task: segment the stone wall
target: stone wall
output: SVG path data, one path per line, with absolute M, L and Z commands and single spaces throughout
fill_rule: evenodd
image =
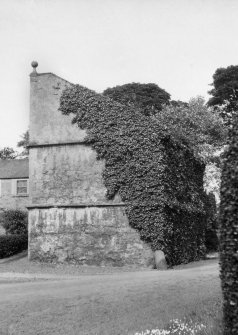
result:
M 103 183 L 102 177 L 102 173 L 104 166 L 104 162 L 100 160 L 96 160 L 96 153 L 88 146 L 79 144 L 77 145 L 71 145 L 52 146 L 33 148 L 30 151 L 30 173 L 31 187 L 30 192 L 32 202 L 38 205 L 59 205 L 82 204 L 86 205 L 99 204 L 108 204 L 121 202 L 119 198 L 115 197 L 114 201 L 109 201 L 105 199 L 106 189 Z
M 63 90 L 71 84 L 65 80 L 51 73 L 33 75 L 30 77 L 31 81 L 30 104 L 30 124 L 29 128 L 30 142 L 32 144 L 55 144 L 65 143 L 83 140 L 85 138 L 86 132 L 79 129 L 76 125 L 72 125 L 70 117 L 62 115 L 58 110 L 60 97 Z
M 149 246 L 141 242 L 139 235 L 137 231 L 129 227 L 129 225 L 123 207 L 109 207 L 67 208 L 34 209 L 30 211 L 29 219 L 31 223 L 30 230 L 30 238 L 29 247 L 30 259 L 35 259 L 52 262 L 52 261 L 91 265 L 108 266 L 153 266 L 153 254 Z
M 33 72 L 31 76 L 30 141 L 29 169 L 30 178 L 29 235 L 29 260 L 36 259 L 49 262 L 68 262 L 91 265 L 127 266 L 150 266 L 153 262 L 153 254 L 150 247 L 140 240 L 139 233 L 130 227 L 125 212 L 125 208 L 119 197 L 109 202 L 105 196 L 106 190 L 102 180 L 102 173 L 105 162 L 96 160 L 96 153 L 84 143 L 86 132 L 79 129 L 77 125 L 72 125 L 70 117 L 62 115 L 58 110 L 60 96 L 63 89 L 72 84 L 50 73 L 40 74 Z

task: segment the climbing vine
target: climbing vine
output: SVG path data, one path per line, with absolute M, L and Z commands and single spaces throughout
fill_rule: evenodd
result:
M 238 334 L 238 254 L 238 202 L 238 131 L 238 114 L 232 118 L 232 126 L 230 129 L 228 142 L 229 144 L 223 156 L 223 163 L 221 181 L 221 200 L 219 217 L 220 225 L 220 269 L 221 283 L 223 295 L 223 311 L 224 331 L 224 335 L 232 335 Z
M 105 159 L 103 178 L 107 191 L 106 197 L 111 200 L 118 192 L 126 207 L 126 212 L 131 226 L 140 232 L 141 239 L 150 244 L 153 250 L 161 249 L 165 252 L 171 265 L 202 258 L 205 252 L 204 242 L 206 222 L 204 208 L 203 175 L 205 166 L 196 159 L 186 145 L 171 140 L 166 131 L 159 123 L 145 116 L 135 109 L 123 105 L 79 85 L 73 85 L 63 91 L 60 101 L 60 111 L 66 115 L 73 114 L 73 121 L 82 129 L 87 129 L 86 141 L 97 153 L 97 159 Z

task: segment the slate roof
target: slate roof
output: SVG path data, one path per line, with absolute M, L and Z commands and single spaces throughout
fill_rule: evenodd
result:
M 14 179 L 25 178 L 29 178 L 29 160 L 27 159 L 7 159 L 3 160 L 0 160 L 0 179 Z

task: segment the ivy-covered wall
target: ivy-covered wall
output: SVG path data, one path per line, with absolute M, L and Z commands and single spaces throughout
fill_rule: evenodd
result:
M 70 117 L 59 112 L 60 97 L 65 87 L 72 84 L 51 73 L 39 74 L 35 71 L 31 74 L 30 134 L 29 166 L 30 174 L 30 204 L 28 208 L 29 218 L 29 234 L 28 259 L 46 262 L 64 262 L 85 265 L 110 266 L 153 267 L 154 256 L 150 246 L 142 241 L 138 231 L 130 227 L 125 211 L 125 206 L 122 202 L 119 195 L 110 200 L 105 198 L 106 188 L 103 182 L 102 173 L 105 164 L 104 160 L 96 160 L 96 151 L 84 142 L 86 131 L 78 128 L 77 124 L 72 125 Z
M 73 121 L 82 129 L 87 130 L 86 142 L 97 152 L 97 158 L 105 160 L 105 168 L 103 174 L 103 178 L 107 191 L 107 199 L 113 199 L 118 193 L 126 206 L 126 213 L 131 226 L 139 231 L 142 240 L 149 243 L 153 250 L 163 250 L 168 258 L 170 265 L 178 264 L 199 259 L 205 255 L 205 235 L 206 225 L 205 204 L 206 196 L 203 190 L 203 177 L 205 166 L 195 158 L 192 152 L 188 150 L 186 144 L 176 143 L 169 138 L 165 129 L 160 126 L 156 121 L 143 115 L 138 111 L 123 105 L 83 87 L 78 85 L 72 85 L 64 90 L 60 99 L 60 109 L 64 115 L 73 115 Z

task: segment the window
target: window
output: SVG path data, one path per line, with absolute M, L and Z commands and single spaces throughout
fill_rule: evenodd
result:
M 28 194 L 27 185 L 27 180 L 17 180 L 16 189 L 16 194 L 19 195 L 26 195 Z

